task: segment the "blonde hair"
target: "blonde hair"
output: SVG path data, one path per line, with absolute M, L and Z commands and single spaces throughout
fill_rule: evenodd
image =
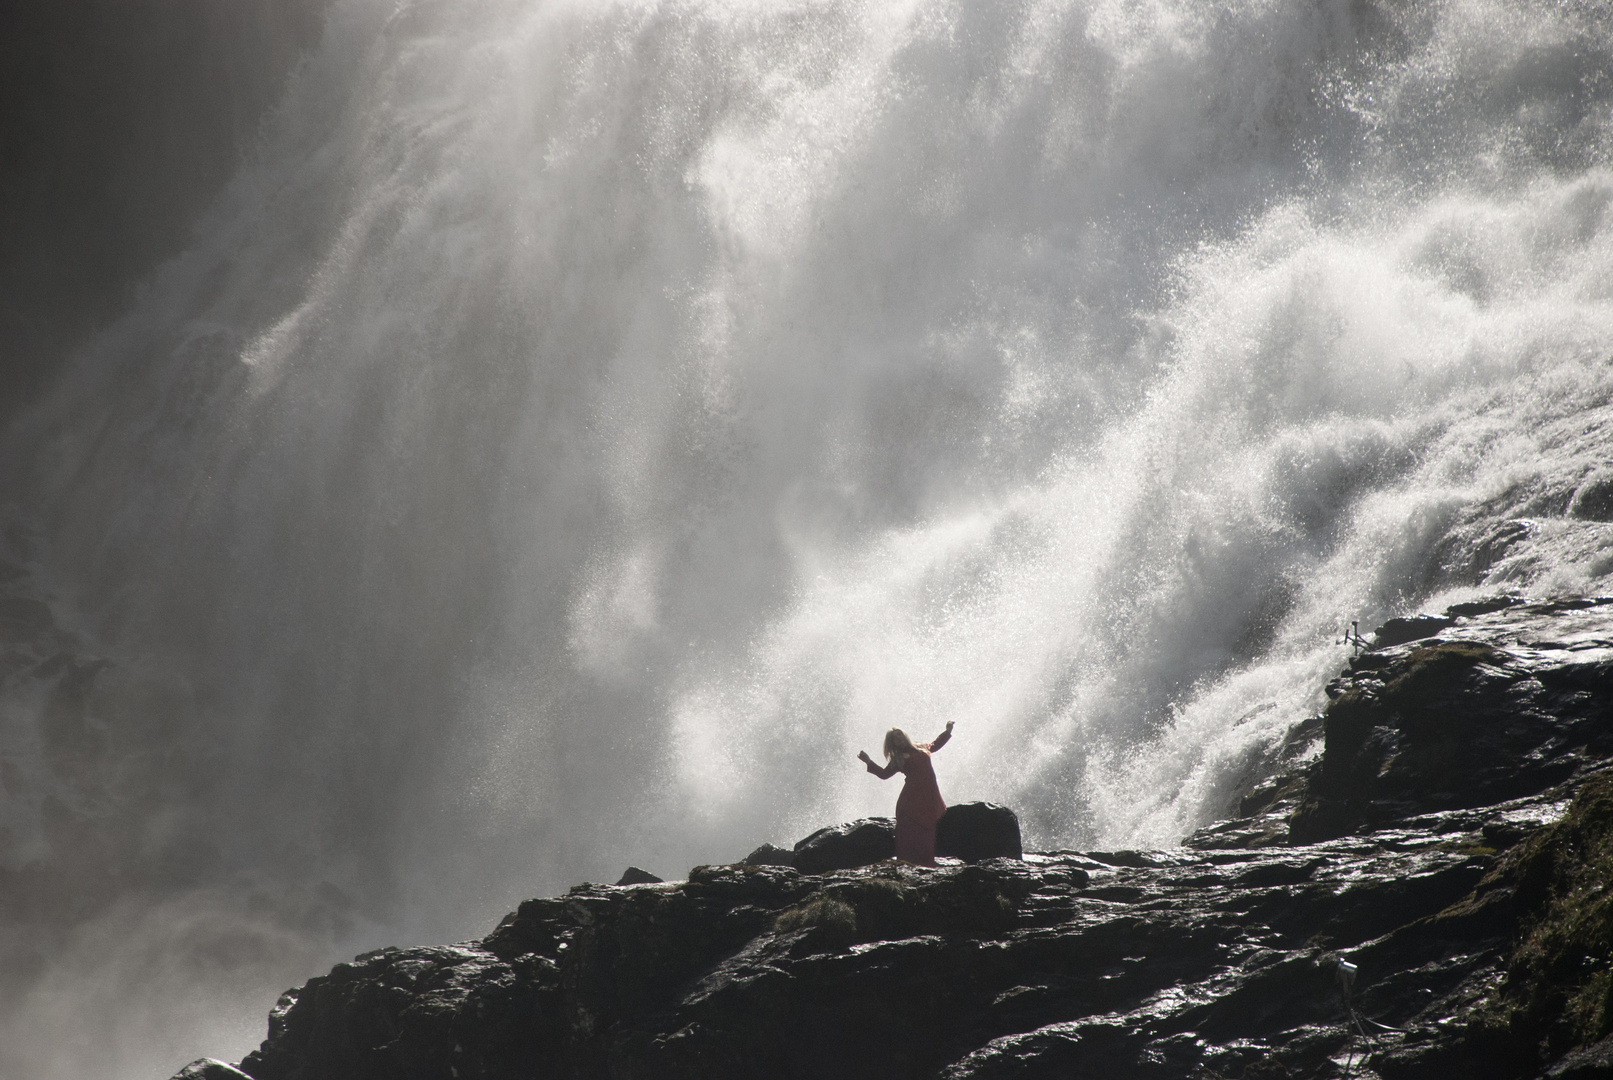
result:
M 883 748 L 884 754 L 887 759 L 895 758 L 899 760 L 912 755 L 918 749 L 907 735 L 900 728 L 892 728 L 887 733 L 884 740 Z

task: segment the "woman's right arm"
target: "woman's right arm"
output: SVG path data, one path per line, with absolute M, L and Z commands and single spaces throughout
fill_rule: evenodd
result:
M 883 768 L 876 765 L 866 752 L 859 752 L 858 758 L 865 763 L 867 771 L 877 776 L 881 779 L 888 779 L 898 771 L 894 761 Z

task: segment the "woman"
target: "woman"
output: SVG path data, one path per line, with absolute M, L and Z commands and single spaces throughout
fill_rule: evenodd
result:
M 869 772 L 885 780 L 900 770 L 906 777 L 895 811 L 895 841 L 897 858 L 925 866 L 935 866 L 935 825 L 947 807 L 940 794 L 929 755 L 942 748 L 950 738 L 954 724 L 949 721 L 943 733 L 931 743 L 915 745 L 901 729 L 893 728 L 886 735 L 883 749 L 889 764 L 881 769 L 864 751 L 858 754 Z

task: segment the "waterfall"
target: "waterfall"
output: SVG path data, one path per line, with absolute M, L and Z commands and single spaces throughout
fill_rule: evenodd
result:
M 12 994 L 0 1067 L 36 1077 L 162 1074 L 195 1056 L 244 1054 L 278 991 L 358 947 L 479 936 L 520 900 L 641 865 L 669 877 L 893 804 L 854 759 L 896 725 L 924 738 L 958 725 L 937 767 L 946 797 L 1009 803 L 1038 848 L 1169 845 L 1228 810 L 1347 657 L 1344 627 L 1502 591 L 1573 595 L 1606 590 L 1613 568 L 1608 429 L 1613 420 L 1613 12 L 1604 4 L 1110 0 L 716 3 L 336 0 L 322 36 L 186 253 L 155 271 L 125 311 L 3 436 L 11 549 L 84 653 L 80 717 L 95 749 L 62 750 L 48 703 L 62 668 L 13 671 L 1 687 L 0 864 L 17 881 L 98 882 L 97 904 L 13 920 L 51 928 L 37 970 Z M 73 836 L 96 844 L 96 868 L 59 872 Z

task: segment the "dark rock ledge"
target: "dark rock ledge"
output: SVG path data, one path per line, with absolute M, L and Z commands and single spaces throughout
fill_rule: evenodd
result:
M 368 953 L 285 995 L 270 1016 L 268 1040 L 238 1067 L 198 1061 L 186 1080 L 289 1080 L 766 1077 L 1360 1077 L 1564 1078 L 1613 1076 L 1613 600 L 1475 605 L 1390 631 L 1334 683 L 1326 717 L 1295 725 L 1281 770 L 1243 797 L 1238 813 L 1164 852 L 1038 852 L 928 870 L 887 862 L 820 873 L 749 863 L 694 868 L 685 882 L 579 886 L 563 897 L 529 900 L 482 941 Z M 1357 967 L 1349 1013 L 1338 976 L 1341 958 Z

